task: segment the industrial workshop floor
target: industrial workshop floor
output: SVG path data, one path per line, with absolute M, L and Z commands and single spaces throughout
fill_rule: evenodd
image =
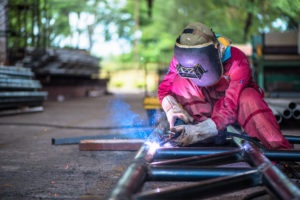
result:
M 60 102 L 54 101 L 48 101 L 44 103 L 44 111 L 35 113 L 4 116 L 0 117 L 0 200 L 33 199 L 104 199 L 115 185 L 122 173 L 133 159 L 136 153 L 133 151 L 79 151 L 78 145 L 51 145 L 51 138 L 64 138 L 82 136 L 89 136 L 112 133 L 120 133 L 125 130 L 116 129 L 112 130 L 64 129 L 48 126 L 33 126 L 34 124 L 57 125 L 89 127 L 95 127 L 120 126 L 130 123 L 129 120 L 141 123 L 147 119 L 145 111 L 143 108 L 143 93 L 129 95 L 117 94 L 92 98 L 81 98 L 68 100 Z M 16 125 L 19 123 L 24 123 L 33 125 Z
M 147 116 L 142 104 L 144 95 L 143 93 L 135 93 L 133 94 L 119 94 L 90 98 L 81 98 L 62 101 L 46 101 L 44 104 L 44 111 L 35 113 L 4 116 L 0 117 L 0 200 L 33 199 L 87 199 L 91 200 L 104 199 L 108 196 L 116 184 L 122 174 L 134 157 L 136 153 L 135 151 L 80 151 L 77 145 L 51 145 L 52 138 L 63 138 L 104 134 L 119 133 L 125 133 L 129 130 L 119 129 L 97 129 L 93 130 L 88 127 L 101 127 L 129 125 L 131 123 L 147 123 Z M 76 129 L 60 128 L 53 125 L 55 125 L 87 127 L 86 129 Z M 292 130 L 293 135 L 298 132 Z

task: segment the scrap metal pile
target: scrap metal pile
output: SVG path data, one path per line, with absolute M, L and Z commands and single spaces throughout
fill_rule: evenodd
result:
M 0 66 L 0 115 L 24 112 L 42 111 L 43 107 L 42 106 L 47 97 L 47 92 L 40 91 L 41 85 L 39 81 L 34 79 L 34 75 L 31 69 L 22 67 L 8 66 Z
M 300 199 L 299 181 L 300 176 L 298 164 L 300 160 L 300 150 L 268 150 L 259 148 L 256 144 L 241 137 L 242 133 L 236 127 L 228 126 L 227 132 L 234 136 L 227 138 L 228 145 L 216 146 L 212 147 L 208 146 L 180 147 L 162 147 L 150 140 L 144 143 L 137 153 L 133 161 L 120 179 L 108 198 L 109 200 L 132 199 L 199 199 L 219 197 L 222 196 L 222 199 L 251 199 L 255 198 L 270 199 L 282 199 L 286 200 L 295 199 Z M 287 137 L 291 144 L 299 144 L 299 137 Z

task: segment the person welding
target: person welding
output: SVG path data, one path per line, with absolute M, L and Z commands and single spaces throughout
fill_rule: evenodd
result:
M 168 71 L 161 82 L 158 87 L 158 97 L 169 124 L 170 131 L 179 135 L 172 140 L 179 146 L 187 146 L 204 141 L 212 137 L 217 136 L 219 132 L 225 130 L 228 125 L 238 123 L 245 132 L 251 137 L 257 138 L 268 149 L 291 149 L 291 145 L 283 136 L 275 117 L 263 98 L 264 94 L 263 90 L 254 82 L 250 65 L 246 55 L 239 49 L 231 45 L 231 41 L 223 36 L 216 36 L 210 28 L 203 24 L 198 22 L 194 22 L 186 26 L 182 32 L 176 40 L 174 51 L 174 55 L 170 63 Z M 174 125 L 177 119 L 184 121 L 185 125 Z

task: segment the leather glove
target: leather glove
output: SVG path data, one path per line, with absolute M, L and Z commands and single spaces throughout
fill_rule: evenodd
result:
M 178 118 L 185 122 L 186 124 L 189 123 L 193 122 L 193 117 L 190 116 L 182 107 L 176 100 L 173 96 L 169 95 L 168 95 L 164 97 L 162 101 L 162 107 L 166 114 L 167 118 L 168 121 L 170 125 L 170 129 L 172 129 L 174 126 L 176 119 Z
M 212 119 L 209 118 L 197 124 L 193 125 L 186 125 L 174 126 L 171 130 L 171 131 L 178 136 L 171 140 L 174 143 L 178 146 L 186 146 L 200 142 L 205 140 L 218 134 L 218 129 L 217 131 L 216 125 Z

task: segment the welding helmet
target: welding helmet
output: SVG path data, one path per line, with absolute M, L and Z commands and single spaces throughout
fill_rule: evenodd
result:
M 208 86 L 214 85 L 221 77 L 223 73 L 223 68 L 218 47 L 218 42 L 212 30 L 203 24 L 197 22 L 188 25 L 183 31 L 181 35 L 177 38 L 176 43 L 174 49 L 174 55 L 178 63 L 176 69 L 179 75 L 184 78 L 189 78 L 196 84 L 203 87 Z

